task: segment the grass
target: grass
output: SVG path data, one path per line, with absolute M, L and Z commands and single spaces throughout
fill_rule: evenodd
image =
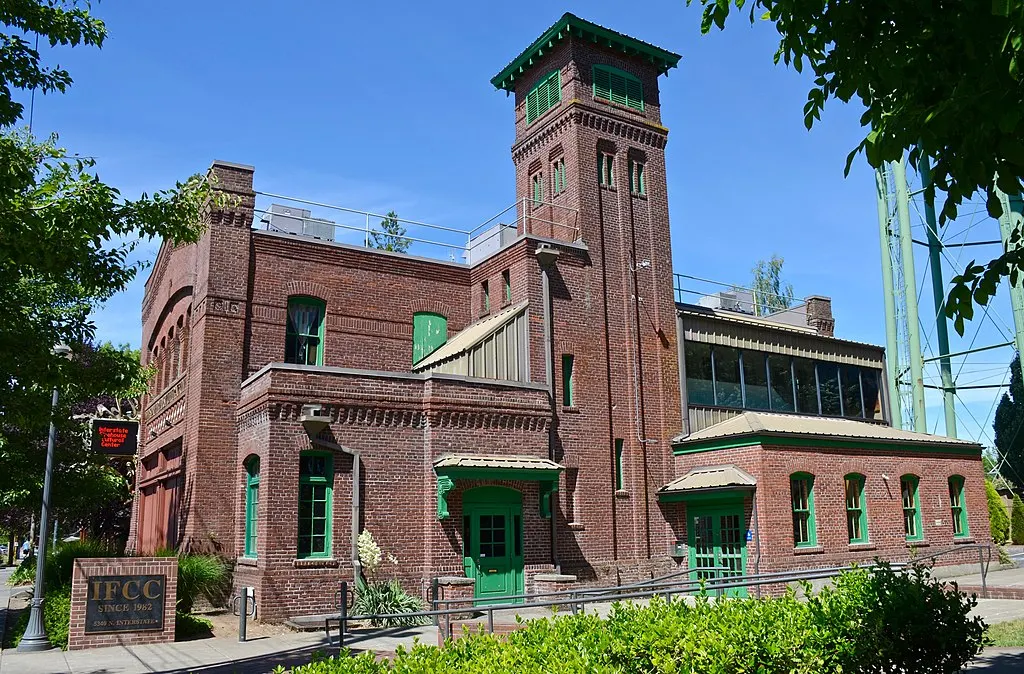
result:
M 990 626 L 988 630 L 988 636 L 993 642 L 993 646 L 1004 647 L 1024 647 L 1024 619 L 1020 619 L 1011 621 L 999 623 Z

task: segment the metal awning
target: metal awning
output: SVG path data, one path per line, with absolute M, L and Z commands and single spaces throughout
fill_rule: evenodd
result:
M 721 491 L 753 491 L 756 487 L 756 479 L 749 474 L 733 465 L 719 465 L 714 466 L 694 468 L 685 475 L 672 481 L 661 488 L 658 492 L 659 500 L 664 501 L 673 501 L 684 500 L 689 496 Z
M 557 491 L 560 474 L 565 468 L 554 461 L 534 456 L 524 456 L 447 454 L 434 461 L 433 468 L 437 477 L 438 519 L 446 519 L 449 515 L 446 495 L 455 487 L 455 480 L 506 480 L 535 481 L 539 483 L 540 497 L 540 512 L 542 517 L 551 517 L 550 501 L 552 493 Z

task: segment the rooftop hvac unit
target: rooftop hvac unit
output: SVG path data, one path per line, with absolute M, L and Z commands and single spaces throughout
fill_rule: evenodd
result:
M 751 292 L 739 290 L 741 291 L 724 291 L 702 297 L 698 301 L 698 305 L 713 309 L 730 311 L 747 314 L 753 314 L 753 296 Z
M 311 217 L 310 210 L 277 204 L 272 204 L 261 219 L 268 231 L 286 233 L 323 240 L 334 241 L 334 222 L 326 219 Z
M 490 255 L 500 250 L 517 238 L 517 228 L 513 225 L 499 223 L 478 234 L 471 239 L 463 256 L 468 264 L 472 265 L 484 259 Z

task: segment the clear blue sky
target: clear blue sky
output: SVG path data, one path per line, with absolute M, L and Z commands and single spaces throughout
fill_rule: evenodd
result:
M 371 3 L 238 1 L 153 3 L 105 1 L 93 7 L 111 32 L 104 49 L 43 50 L 44 57 L 68 67 L 76 81 L 69 93 L 36 98 L 35 132 L 58 131 L 69 150 L 98 157 L 101 177 L 130 195 L 165 187 L 190 174 L 204 171 L 214 158 L 255 165 L 257 188 L 378 212 L 392 208 L 408 218 L 457 226 L 476 225 L 515 200 L 510 148 L 513 137 L 512 101 L 489 85 L 490 78 L 566 11 L 682 54 L 679 67 L 661 80 L 662 122 L 671 130 L 666 154 L 675 271 L 746 285 L 756 260 L 777 253 L 785 257 L 785 273 L 799 295 L 831 295 L 839 336 L 883 345 L 884 333 L 874 177 L 862 158 L 844 179 L 844 158 L 862 136 L 858 106 L 828 105 L 821 124 L 808 133 L 800 116 L 810 78 L 772 63 L 777 37 L 771 24 L 752 26 L 739 14 L 725 32 L 700 36 L 700 7 L 686 7 L 684 0 L 488 3 Z M 99 338 L 139 345 L 142 282 L 147 273 L 96 316 Z

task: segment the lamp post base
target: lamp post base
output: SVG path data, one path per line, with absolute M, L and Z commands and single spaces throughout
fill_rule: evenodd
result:
M 53 647 L 47 636 L 43 620 L 43 599 L 32 598 L 29 621 L 24 634 L 17 647 L 17 652 L 38 652 L 52 649 Z

